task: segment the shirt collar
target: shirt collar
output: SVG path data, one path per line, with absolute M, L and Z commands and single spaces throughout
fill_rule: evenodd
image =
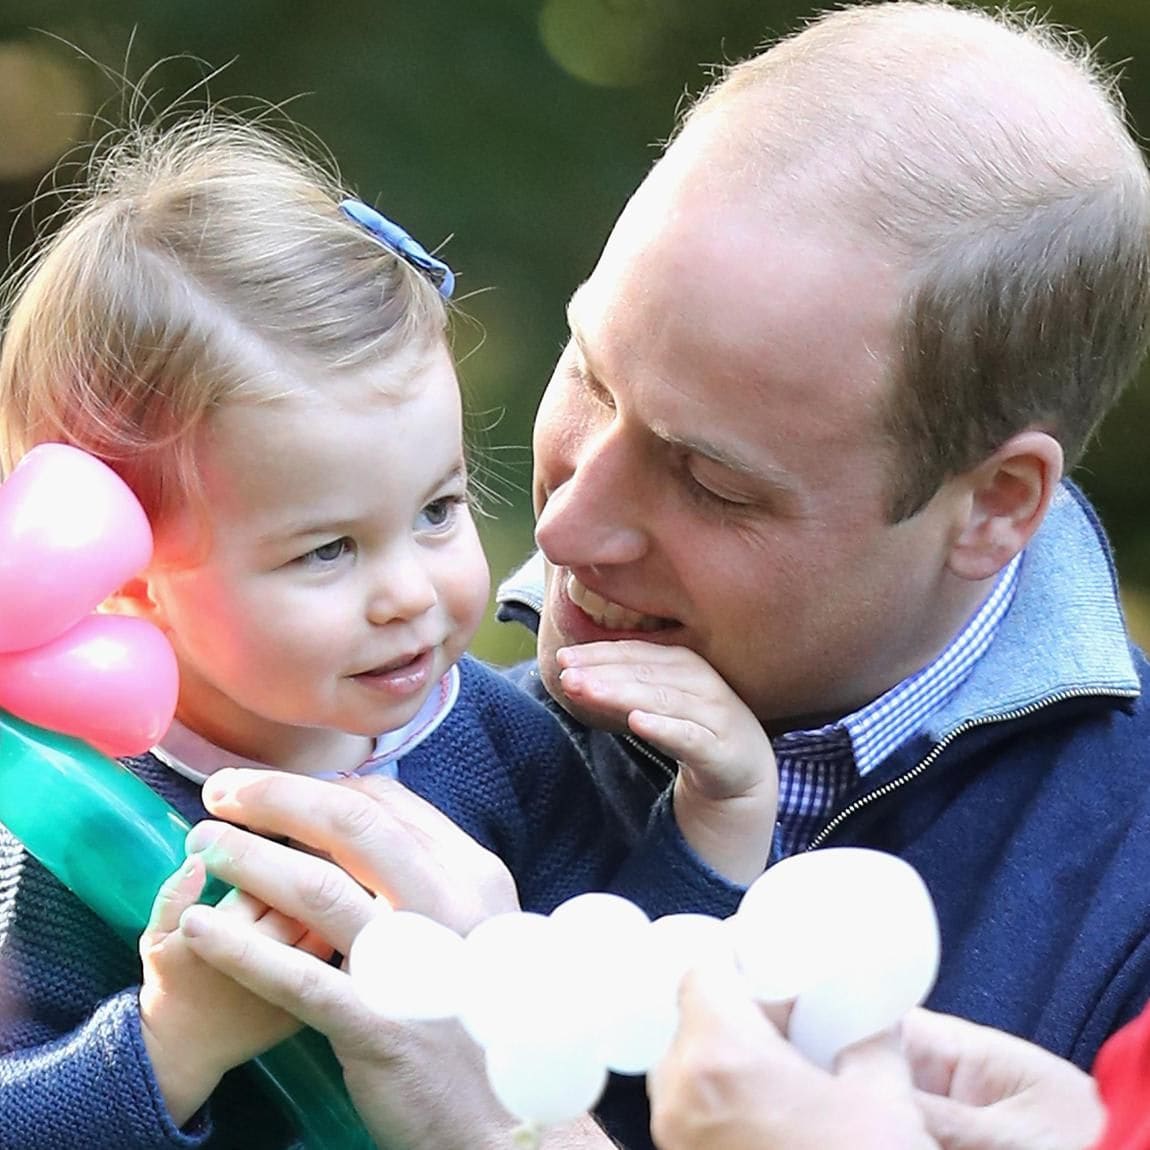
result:
M 1018 554 L 1001 573 L 990 594 L 965 626 L 933 661 L 866 706 L 840 721 L 850 737 L 856 766 L 860 775 L 865 775 L 922 729 L 928 719 L 961 685 L 990 646 L 1015 596 L 1022 556 Z
M 819 751 L 828 758 L 850 757 L 859 776 L 866 775 L 923 728 L 931 715 L 958 689 L 990 645 L 1015 596 L 1021 559 L 1018 555 L 1001 571 L 990 593 L 964 627 L 934 660 L 859 710 L 821 728 L 788 732 L 772 741 L 779 757 L 801 756 L 806 760 Z
M 397 760 L 430 736 L 450 713 L 458 697 L 460 680 L 458 666 L 453 665 L 430 694 L 415 717 L 399 729 L 378 735 L 374 740 L 371 753 L 352 774 L 360 775 L 383 773 L 394 775 Z M 200 785 L 215 771 L 227 766 L 269 769 L 267 765 L 224 750 L 174 720 L 160 743 L 151 752 L 168 767 Z M 316 771 L 313 777 L 331 779 L 347 776 L 348 772 Z
M 1008 714 L 1028 713 L 1051 701 L 1078 696 L 1132 698 L 1140 694 L 1140 683 L 1123 617 L 1113 561 L 1098 518 L 1074 483 L 1065 480 L 1055 495 L 1049 513 L 1025 551 L 1020 571 L 1017 596 L 979 670 L 929 719 L 927 734 L 936 743 L 958 730 Z

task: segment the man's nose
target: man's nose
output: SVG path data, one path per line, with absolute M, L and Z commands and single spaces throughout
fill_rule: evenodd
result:
M 376 624 L 412 620 L 427 612 L 438 602 L 435 584 L 426 565 L 421 559 L 416 546 L 394 548 L 375 565 L 367 612 L 369 620 Z
M 537 518 L 534 538 L 550 562 L 558 566 L 576 567 L 633 562 L 644 554 L 648 536 L 642 524 L 646 513 L 639 471 L 623 431 L 616 423 L 584 439 L 573 452 L 564 477 L 554 486 L 544 490 L 545 500 Z

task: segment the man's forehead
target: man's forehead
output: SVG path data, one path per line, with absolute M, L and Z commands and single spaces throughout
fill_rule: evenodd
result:
M 706 420 L 699 422 L 698 405 L 701 398 L 711 393 L 713 382 L 698 379 L 696 387 L 686 386 L 683 379 L 673 381 L 654 377 L 639 365 L 630 365 L 640 370 L 601 380 L 596 361 L 598 352 L 592 332 L 580 325 L 580 300 L 584 285 L 574 293 L 568 307 L 568 320 L 581 367 L 597 382 L 610 387 L 617 401 L 622 399 L 619 388 L 626 392 L 628 407 L 640 406 L 634 412 L 645 425 L 646 434 L 665 446 L 706 460 L 764 486 L 780 490 L 793 490 L 796 479 L 787 468 L 775 461 L 766 446 L 749 433 L 750 425 L 737 404 L 706 402 Z
M 582 346 L 584 339 L 581 323 L 581 316 L 584 309 L 585 291 L 588 283 L 585 279 L 573 293 L 566 307 L 566 316 L 569 329 L 573 338 Z
M 567 312 L 576 364 L 627 406 L 659 441 L 781 488 L 792 482 L 793 458 L 785 467 L 769 448 L 780 417 L 796 438 L 830 452 L 847 450 L 850 445 L 885 443 L 883 397 L 889 384 L 889 358 L 900 305 L 900 275 L 884 259 L 817 228 L 791 229 L 770 220 L 752 258 L 730 235 L 711 243 L 659 244 L 631 252 L 632 262 L 601 262 L 570 299 Z

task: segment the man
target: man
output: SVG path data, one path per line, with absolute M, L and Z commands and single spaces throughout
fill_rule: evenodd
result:
M 1060 481 L 1143 357 L 1150 306 L 1150 179 L 1109 89 L 1083 57 L 1041 31 L 938 3 L 890 3 L 838 11 L 730 73 L 697 107 L 623 212 L 593 273 L 570 303 L 572 334 L 540 408 L 534 442 L 542 583 L 514 581 L 504 590 L 507 611 L 539 615 L 539 663 L 523 685 L 563 712 L 615 814 L 638 829 L 673 777 L 674 766 L 629 737 L 588 727 L 605 717 L 587 683 L 560 670 L 564 645 L 633 638 L 693 648 L 721 672 L 772 735 L 780 766 L 780 816 L 771 859 L 820 845 L 867 845 L 901 854 L 923 874 L 940 911 L 943 960 L 932 1006 L 1019 1034 L 1084 1067 L 1150 994 L 1150 900 L 1137 894 L 1150 866 L 1150 725 L 1140 692 L 1146 661 L 1127 644 L 1106 544 L 1084 499 Z M 647 1141 L 641 1080 L 616 1082 L 601 1112 L 628 1147 Z M 241 804 L 221 813 L 244 821 L 254 812 Z
M 940 908 L 943 959 L 933 1006 L 1017 1033 L 1087 1067 L 1104 1038 L 1134 1014 L 1150 991 L 1149 901 L 1129 894 L 1146 873 L 1148 718 L 1139 698 L 1144 660 L 1127 648 L 1106 548 L 1087 505 L 1059 481 L 1140 361 L 1146 341 L 1150 200 L 1145 163 L 1089 62 L 1047 34 L 939 4 L 892 4 L 842 10 L 732 71 L 698 107 L 625 209 L 595 269 L 569 305 L 572 336 L 541 404 L 534 438 L 537 539 L 545 560 L 543 586 L 505 586 L 504 599 L 541 602 L 536 691 L 591 724 L 602 716 L 567 691 L 555 655 L 564 645 L 633 637 L 693 647 L 733 686 L 772 734 L 781 770 L 775 858 L 814 846 L 860 844 L 896 852 L 918 867 Z M 673 768 L 622 737 L 579 729 L 590 765 L 618 806 L 640 820 Z

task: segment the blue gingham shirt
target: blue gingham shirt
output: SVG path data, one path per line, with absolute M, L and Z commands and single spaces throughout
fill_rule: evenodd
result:
M 789 732 L 771 741 L 778 761 L 779 780 L 778 818 L 771 857 L 772 863 L 806 848 L 862 779 L 922 728 L 926 720 L 961 684 L 990 645 L 1015 595 L 1021 556 L 1017 556 L 1000 575 L 990 595 L 966 625 L 933 661 L 860 710 L 834 723 L 815 730 Z

